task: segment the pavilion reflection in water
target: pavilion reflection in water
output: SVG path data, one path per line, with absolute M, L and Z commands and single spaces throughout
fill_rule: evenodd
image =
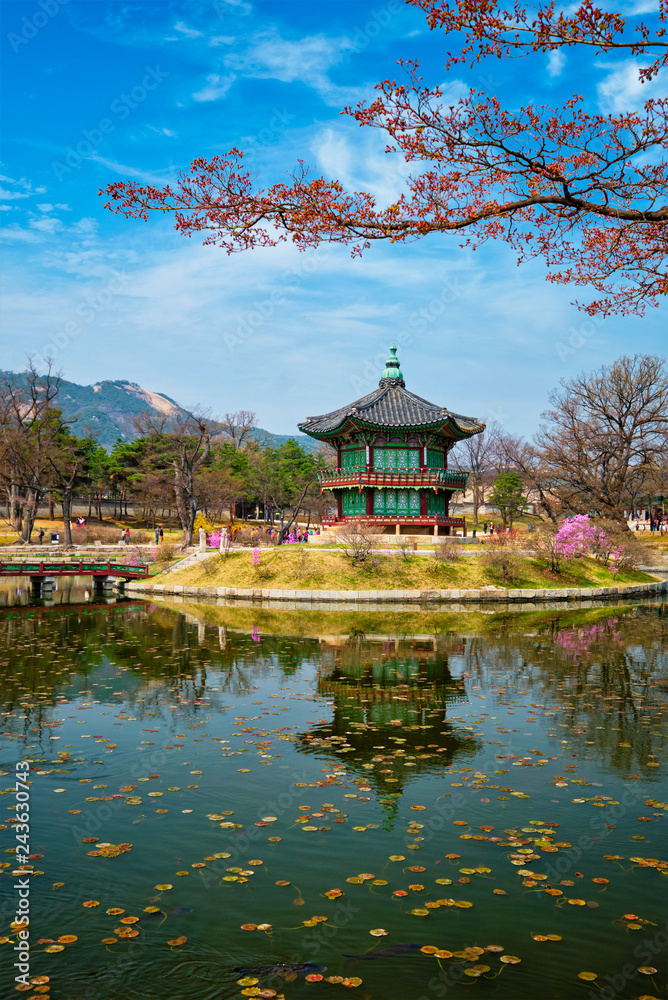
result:
M 323 758 L 333 768 L 343 766 L 350 777 L 361 778 L 381 796 L 381 802 L 391 805 L 417 775 L 441 771 L 455 761 L 473 756 L 481 746 L 474 735 L 447 721 L 447 707 L 468 701 L 463 679 L 452 677 L 448 664 L 448 653 L 438 645 L 441 640 L 427 636 L 398 639 L 386 636 L 321 637 L 320 658 L 317 689 L 319 694 L 333 700 L 331 721 L 317 725 L 298 735 L 297 746 L 301 751 Z

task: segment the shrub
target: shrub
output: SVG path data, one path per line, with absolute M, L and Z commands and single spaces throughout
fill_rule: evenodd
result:
M 555 573 L 559 573 L 560 569 L 560 564 L 561 552 L 557 541 L 558 529 L 552 524 L 545 523 L 539 526 L 538 530 L 532 533 L 530 543 L 532 549 L 534 553 L 539 559 L 543 559 L 549 563 L 550 570 Z
M 486 552 L 482 563 L 495 574 L 503 583 L 512 582 L 518 579 L 520 575 L 521 559 L 516 549 L 506 536 L 500 535 L 491 537 L 486 546 Z
M 587 515 L 575 515 L 566 519 L 556 533 L 555 546 L 558 553 L 566 558 L 578 558 L 589 554 L 608 567 L 612 572 L 616 572 L 621 568 L 633 568 L 650 557 L 645 548 L 629 530 L 617 522 L 608 520 L 595 521 Z
M 163 544 L 157 547 L 152 550 L 155 562 L 161 566 L 165 566 L 175 559 L 179 551 L 176 544 L 171 542 L 163 542 Z
M 441 562 L 448 563 L 455 562 L 462 558 L 463 554 L 459 545 L 448 537 L 444 537 L 439 543 L 435 550 L 435 559 Z
M 204 529 L 207 534 L 213 531 L 214 527 L 213 523 L 204 513 L 200 512 L 196 515 L 193 531 L 196 536 L 200 529 Z
M 367 560 L 372 549 L 377 544 L 383 529 L 378 525 L 359 520 L 348 524 L 338 532 L 338 539 L 343 543 L 345 555 L 355 563 L 361 564 Z

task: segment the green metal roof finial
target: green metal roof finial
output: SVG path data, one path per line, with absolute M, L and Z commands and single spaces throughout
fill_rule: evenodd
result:
M 390 384 L 398 384 L 405 386 L 403 375 L 398 358 L 396 357 L 397 347 L 393 343 L 390 348 L 390 356 L 386 361 L 385 369 L 383 370 L 379 384 L 381 386 L 388 384 L 386 380 L 390 380 Z

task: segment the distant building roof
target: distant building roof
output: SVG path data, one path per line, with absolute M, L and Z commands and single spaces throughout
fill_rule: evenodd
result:
M 349 404 L 324 415 L 310 417 L 298 425 L 301 431 L 315 438 L 326 440 L 354 427 L 374 429 L 382 431 L 392 428 L 427 430 L 458 440 L 470 437 L 485 430 L 485 424 L 472 417 L 463 416 L 428 401 L 407 390 L 396 354 L 396 348 L 393 344 L 377 389 Z

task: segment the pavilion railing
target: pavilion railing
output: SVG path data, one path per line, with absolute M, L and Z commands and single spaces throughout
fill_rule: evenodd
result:
M 323 489 L 339 486 L 371 486 L 379 488 L 425 488 L 466 489 L 467 473 L 428 469 L 418 471 L 408 470 L 380 470 L 342 469 L 340 470 L 325 470 L 319 473 L 320 484 Z

